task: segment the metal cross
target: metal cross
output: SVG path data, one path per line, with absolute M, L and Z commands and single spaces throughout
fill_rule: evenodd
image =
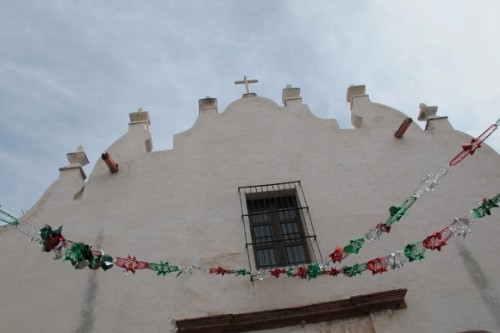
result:
M 238 84 L 244 84 L 246 89 L 246 93 L 248 94 L 250 93 L 249 88 L 249 84 L 257 83 L 259 81 L 254 79 L 248 80 L 246 75 L 245 77 L 244 75 L 244 79 L 239 81 L 236 81 L 233 83 Z

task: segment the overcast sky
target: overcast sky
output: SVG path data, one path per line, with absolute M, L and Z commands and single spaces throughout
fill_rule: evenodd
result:
M 94 164 L 108 146 L 127 131 L 128 114 L 143 106 L 151 115 L 154 150 L 171 149 L 173 135 L 191 127 L 198 114 L 198 99 L 209 96 L 218 98 L 219 113 L 231 102 L 241 97 L 244 88 L 233 83 L 244 76 L 260 81 L 251 87 L 257 94 L 281 103 L 281 90 L 288 83 L 301 88 L 302 99 L 318 117 L 337 119 L 342 128 L 351 128 L 349 106 L 345 100 L 346 88 L 352 84 L 365 84 L 372 101 L 391 106 L 417 119 L 419 102 L 439 106 L 438 115 L 447 116 L 455 129 L 476 136 L 499 118 L 500 92 L 500 1 L 400 1 L 288 1 L 267 0 L 237 1 L 163 0 L 153 1 L 59 0 L 1 0 L 0 6 L 0 206 L 15 216 L 31 208 L 59 173 L 58 168 L 67 165 L 66 154 L 83 145 L 90 161 L 85 170 L 88 176 Z M 486 142 L 500 152 L 500 133 L 496 133 Z M 450 150 L 450 158 L 459 152 Z

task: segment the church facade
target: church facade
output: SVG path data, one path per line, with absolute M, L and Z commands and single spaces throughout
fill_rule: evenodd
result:
M 471 137 L 454 129 L 446 117 L 436 115 L 437 108 L 420 104 L 419 120 L 427 122 L 424 131 L 405 113 L 371 101 L 363 86 L 352 86 L 346 91 L 354 129 L 340 129 L 335 119 L 318 119 L 302 101 L 299 88 L 284 87 L 281 104 L 250 92 L 245 76 L 246 93 L 220 113 L 214 97 L 199 100 L 199 116 L 191 129 L 174 136 L 173 150 L 153 151 L 150 114 L 141 110 L 130 114 L 129 130 L 98 157 L 88 180 L 82 168 L 89 161 L 82 148 L 68 154 L 69 165 L 60 168 L 60 175 L 28 213 L 20 219 L 21 225 L 41 228 L 49 224 L 59 243 L 45 246 L 61 253 L 67 262 L 54 262 L 47 253 L 41 253 L 12 227 L 0 228 L 1 295 L 0 320 L 4 332 L 253 332 L 437 332 L 500 331 L 500 266 L 498 260 L 500 225 L 497 210 L 487 214 L 484 198 L 496 197 L 500 187 L 500 155 L 485 144 L 470 146 Z M 89 245 L 97 265 L 87 258 L 80 260 L 65 253 L 76 243 Z M 55 231 L 62 224 L 62 240 Z M 479 208 L 480 219 L 470 211 Z M 100 268 L 115 264 L 108 272 Z

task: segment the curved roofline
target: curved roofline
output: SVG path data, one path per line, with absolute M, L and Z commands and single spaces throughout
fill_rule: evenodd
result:
M 271 99 L 268 98 L 255 95 L 246 96 L 244 95 L 243 97 L 232 102 L 226 107 L 222 113 L 224 113 L 233 109 L 237 108 L 238 104 L 252 100 L 254 102 L 258 100 L 262 102 L 266 102 L 271 108 L 271 106 L 277 108 L 281 107 L 281 106 Z

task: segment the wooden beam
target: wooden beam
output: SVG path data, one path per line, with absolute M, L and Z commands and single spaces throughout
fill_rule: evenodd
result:
M 116 164 L 108 153 L 103 153 L 102 156 L 101 156 L 105 163 L 108 167 L 111 173 L 115 173 L 118 172 L 119 169 L 118 164 Z
M 395 137 L 399 139 L 403 137 L 404 134 L 410 125 L 413 121 L 412 118 L 406 118 L 400 126 L 394 135 Z

